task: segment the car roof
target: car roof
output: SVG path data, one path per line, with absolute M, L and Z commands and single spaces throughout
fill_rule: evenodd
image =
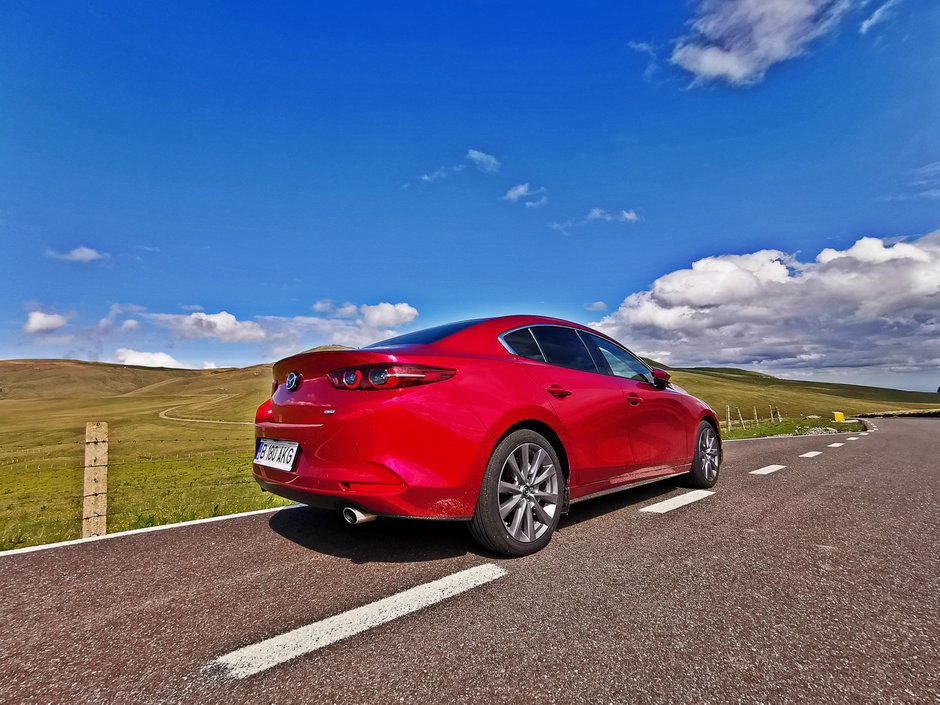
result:
M 520 314 L 483 319 L 429 344 L 419 344 L 403 346 L 414 350 L 425 349 L 443 352 L 463 352 L 472 351 L 481 353 L 498 354 L 506 352 L 498 340 L 498 335 L 515 328 L 534 325 L 557 325 L 585 330 L 603 335 L 584 325 L 559 318 L 538 315 Z M 395 344 L 391 342 L 387 348 L 380 342 L 369 346 L 370 350 L 379 351 L 385 349 L 401 349 Z

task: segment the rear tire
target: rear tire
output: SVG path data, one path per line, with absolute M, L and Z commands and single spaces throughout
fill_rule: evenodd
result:
M 708 421 L 702 421 L 699 425 L 696 436 L 695 451 L 689 476 L 689 485 L 698 488 L 709 488 L 714 486 L 717 481 L 722 457 L 720 440 L 717 431 Z
M 522 556 L 537 552 L 547 545 L 560 520 L 565 484 L 565 478 L 555 449 L 546 439 L 535 431 L 521 429 L 508 435 L 495 447 L 485 470 L 476 508 L 469 526 L 471 534 L 477 542 L 490 550 L 512 556 Z

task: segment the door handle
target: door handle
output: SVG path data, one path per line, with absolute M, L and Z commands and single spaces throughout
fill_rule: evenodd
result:
M 570 391 L 556 384 L 551 384 L 547 389 L 548 392 L 557 398 L 561 399 L 571 395 Z
M 635 406 L 639 404 L 643 401 L 643 398 L 639 395 L 635 393 L 629 393 L 627 396 L 627 400 L 631 405 Z

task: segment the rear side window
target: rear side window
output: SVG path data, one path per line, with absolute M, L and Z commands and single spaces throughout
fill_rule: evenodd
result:
M 530 359 L 545 362 L 543 355 L 536 342 L 530 329 L 524 328 L 507 333 L 502 336 L 504 343 L 517 355 Z
M 555 326 L 535 326 L 530 329 L 534 335 L 542 352 L 548 363 L 573 369 L 596 373 L 598 371 L 587 348 L 574 329 Z
M 610 373 L 616 376 L 643 382 L 652 382 L 652 375 L 648 368 L 631 354 L 606 340 L 594 335 L 585 336 L 599 351 L 601 356 L 610 368 Z

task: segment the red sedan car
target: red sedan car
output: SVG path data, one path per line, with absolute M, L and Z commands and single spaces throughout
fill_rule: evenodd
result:
M 524 555 L 543 548 L 571 503 L 627 487 L 687 473 L 694 487 L 714 486 L 722 457 L 718 419 L 708 405 L 670 383 L 668 373 L 650 367 L 610 337 L 576 323 L 536 316 L 509 316 L 458 322 L 398 336 L 361 349 L 302 353 L 275 363 L 272 398 L 257 410 L 254 476 L 263 489 L 303 503 L 336 508 L 353 524 L 374 519 L 377 515 L 469 521 L 471 533 L 485 547 L 510 555 Z

